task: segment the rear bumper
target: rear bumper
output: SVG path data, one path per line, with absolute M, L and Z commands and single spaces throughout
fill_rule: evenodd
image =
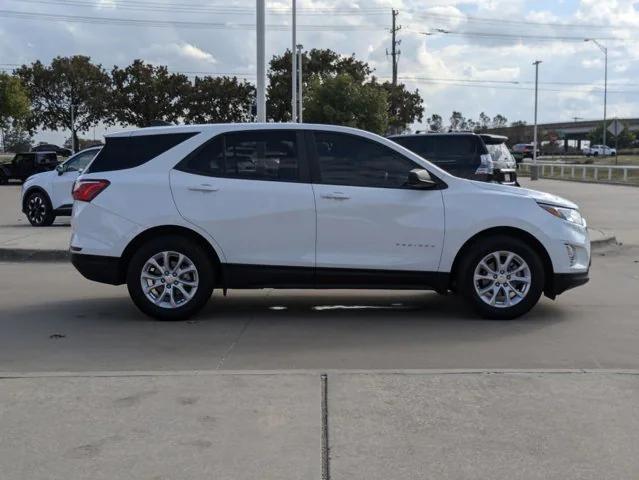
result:
M 576 273 L 555 273 L 553 277 L 553 282 L 552 291 L 550 296 L 553 297 L 561 294 L 567 290 L 583 285 L 589 281 L 589 270 L 584 272 Z
M 86 278 L 93 281 L 114 285 L 119 285 L 125 282 L 120 268 L 120 259 L 116 257 L 71 253 L 71 261 L 75 268 Z

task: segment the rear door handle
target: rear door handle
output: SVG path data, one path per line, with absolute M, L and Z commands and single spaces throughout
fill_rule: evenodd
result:
M 215 192 L 219 190 L 219 187 L 216 187 L 209 184 L 201 184 L 199 185 L 187 187 L 190 191 L 204 192 L 206 193 L 211 192 Z
M 321 198 L 338 200 L 347 200 L 351 197 L 341 192 L 333 192 L 331 193 L 323 194 L 322 193 Z

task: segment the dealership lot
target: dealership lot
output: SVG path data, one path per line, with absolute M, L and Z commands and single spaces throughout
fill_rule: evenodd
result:
M 563 294 L 555 302 L 545 299 L 524 318 L 506 322 L 479 320 L 454 296 L 441 296 L 431 292 L 345 291 L 230 291 L 226 298 L 217 291 L 206 309 L 192 322 L 160 323 L 142 316 L 129 300 L 126 289 L 87 282 L 67 262 L 0 262 L 0 407 L 0 458 L 4 478 L 173 478 L 322 478 L 322 422 L 328 426 L 331 478 L 385 479 L 390 478 L 635 478 L 639 473 L 639 462 L 631 447 L 639 442 L 636 400 L 639 394 L 639 297 L 639 214 L 630 207 L 639 203 L 639 188 L 543 181 L 534 186 L 578 201 L 592 226 L 614 232 L 623 245 L 600 250 L 594 255 L 590 284 Z M 69 230 L 65 225 L 39 229 L 31 228 L 14 206 L 19 186 L 0 187 L 0 247 L 65 248 Z M 322 415 L 321 373 L 327 373 L 327 415 Z

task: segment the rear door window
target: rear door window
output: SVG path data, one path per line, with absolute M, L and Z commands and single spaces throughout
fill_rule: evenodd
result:
M 241 132 L 233 132 L 216 136 L 190 155 L 177 165 L 176 169 L 192 173 L 209 176 L 257 180 L 295 182 L 300 181 L 303 176 L 301 172 L 303 164 L 300 160 L 298 136 L 298 132 L 294 130 L 252 130 Z
M 120 170 L 137 167 L 149 161 L 195 135 L 200 132 L 188 132 L 184 133 L 146 135 L 140 135 L 124 137 L 107 137 L 105 145 L 89 166 L 86 173 Z

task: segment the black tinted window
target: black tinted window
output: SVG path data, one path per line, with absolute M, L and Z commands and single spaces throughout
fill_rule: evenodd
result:
M 209 141 L 179 164 L 177 168 L 184 171 L 211 176 L 222 176 L 224 171 L 224 141 L 222 136 L 218 136 Z
M 316 132 L 315 137 L 317 154 L 320 168 L 321 182 L 327 184 L 372 187 L 400 188 L 405 185 L 410 171 L 418 166 L 391 149 L 372 141 L 353 135 L 325 132 Z
M 399 137 L 393 139 L 394 141 L 425 158 L 431 157 L 435 153 L 434 146 L 433 137 L 429 137 L 425 135 L 421 136 Z
M 117 137 L 107 138 L 105 145 L 88 168 L 87 173 L 127 169 L 139 166 L 147 162 L 179 144 L 197 134 L 198 132 L 147 135 L 124 137 Z
M 211 176 L 220 176 L 234 178 L 277 181 L 299 181 L 299 164 L 297 140 L 297 135 L 296 131 L 273 130 L 271 131 L 250 131 L 229 133 L 216 137 L 181 162 L 176 168 L 188 172 Z
M 299 162 L 297 152 L 296 131 L 248 131 L 246 132 L 231 133 L 225 135 L 225 175 L 229 177 L 266 180 L 294 181 L 298 179 Z
M 449 136 L 440 136 L 434 137 L 436 146 L 435 149 L 438 156 L 473 156 L 476 150 L 476 141 L 475 137 L 458 135 L 451 135 Z

